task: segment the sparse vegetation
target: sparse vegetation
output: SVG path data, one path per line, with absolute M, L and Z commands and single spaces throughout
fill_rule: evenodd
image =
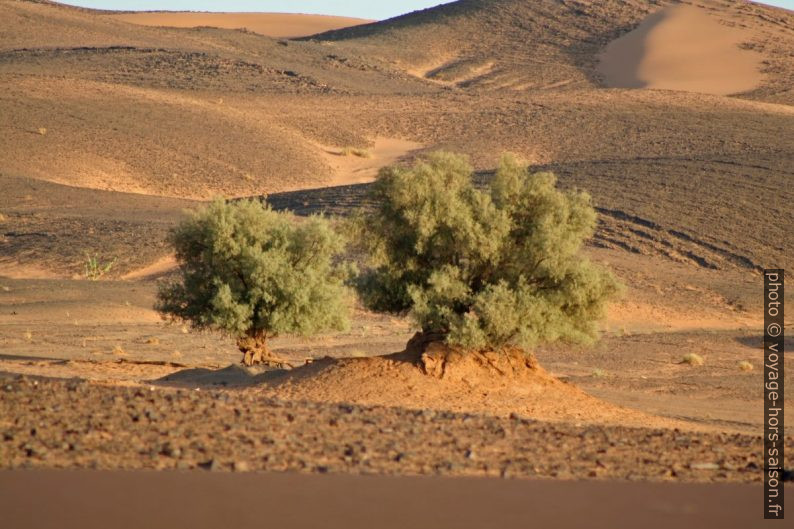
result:
M 703 366 L 705 362 L 702 356 L 695 353 L 689 353 L 684 355 L 682 359 L 681 363 L 686 364 L 692 366 Z
M 750 372 L 754 370 L 754 367 L 752 363 L 748 361 L 744 360 L 745 361 L 740 361 L 738 364 L 739 369 L 744 372 Z
M 84 277 L 89 280 L 93 281 L 97 281 L 109 273 L 118 259 L 115 258 L 105 263 L 101 263 L 97 254 L 92 255 L 86 251 L 84 266 Z
M 555 188 L 556 177 L 550 173 L 533 173 L 511 156 L 504 156 L 490 186 L 483 191 L 473 187 L 472 168 L 464 156 L 438 151 L 411 168 L 392 167 L 382 170 L 371 194 L 377 208 L 360 213 L 353 224 L 356 238 L 370 257 L 369 268 L 359 277 L 358 286 L 365 304 L 372 309 L 395 313 L 409 312 L 427 336 L 437 336 L 452 344 L 474 349 L 512 345 L 527 347 L 540 342 L 590 342 L 596 335 L 595 322 L 603 315 L 607 301 L 617 293 L 620 286 L 609 271 L 588 261 L 578 253 L 585 239 L 592 236 L 597 218 L 587 193 L 560 191 Z
M 157 308 L 164 316 L 190 323 L 194 328 L 220 330 L 234 337 L 247 365 L 261 362 L 284 363 L 268 350 L 267 340 L 282 334 L 310 335 L 326 330 L 347 328 L 347 316 L 343 268 L 335 262 L 344 244 L 323 217 L 313 216 L 298 225 L 284 213 L 278 213 L 256 201 L 225 202 L 218 199 L 183 222 L 172 232 L 171 239 L 182 276 L 177 281 L 163 284 L 159 290 Z
M 44 127 L 40 127 L 37 129 L 37 133 L 42 136 L 45 136 L 47 133 L 48 132 L 46 128 Z
M 344 156 L 356 156 L 362 158 L 371 158 L 372 154 L 366 149 L 358 148 L 349 146 L 342 149 L 341 154 Z

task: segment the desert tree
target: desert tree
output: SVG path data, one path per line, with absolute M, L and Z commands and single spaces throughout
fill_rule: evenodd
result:
M 260 362 L 283 363 L 268 350 L 268 340 L 280 334 L 309 335 L 328 330 L 341 330 L 347 327 L 345 275 L 338 258 L 344 242 L 325 219 L 316 215 L 299 222 L 287 214 L 274 211 L 259 201 L 249 200 L 229 202 L 218 199 L 194 213 L 171 231 L 170 239 L 179 265 L 179 279 L 161 284 L 156 307 L 165 317 L 188 322 L 195 328 L 219 330 L 234 337 L 247 365 Z
M 546 172 L 534 173 L 510 155 L 504 155 L 490 184 L 482 189 L 473 185 L 473 171 L 465 156 L 437 151 L 410 167 L 383 168 L 371 190 L 372 208 L 359 211 L 352 223 L 355 238 L 369 261 L 356 283 L 365 305 L 377 311 L 411 314 L 427 339 L 444 339 L 447 343 L 471 349 L 495 348 L 510 345 L 526 348 L 545 341 L 589 342 L 596 337 L 596 321 L 603 316 L 607 302 L 621 288 L 610 271 L 587 260 L 580 252 L 583 242 L 593 234 L 597 216 L 587 193 L 558 191 L 554 174 Z

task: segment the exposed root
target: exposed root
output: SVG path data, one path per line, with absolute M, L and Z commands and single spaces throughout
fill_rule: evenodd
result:
M 277 368 L 288 369 L 292 369 L 294 365 L 272 353 L 268 347 L 265 338 L 246 336 L 238 339 L 237 342 L 238 347 L 243 354 L 242 363 L 249 367 L 254 365 L 263 364 Z

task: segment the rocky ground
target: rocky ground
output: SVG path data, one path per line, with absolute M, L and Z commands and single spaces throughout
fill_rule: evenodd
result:
M 508 418 L 391 408 L 270 400 L 249 391 L 206 391 L 111 387 L 91 383 L 5 376 L 0 387 L 0 468 L 197 469 L 224 471 L 286 471 L 402 475 L 420 474 L 517 478 L 609 479 L 702 482 L 761 482 L 761 440 L 759 436 L 618 427 L 570 425 L 539 422 L 514 415 Z M 794 440 L 788 439 L 788 454 L 794 453 Z

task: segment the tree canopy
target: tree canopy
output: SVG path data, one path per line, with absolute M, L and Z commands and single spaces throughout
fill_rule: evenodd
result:
M 299 222 L 253 199 L 229 203 L 219 199 L 192 215 L 173 230 L 170 237 L 179 265 L 180 279 L 162 285 L 158 293 L 157 309 L 166 316 L 188 322 L 197 329 L 217 329 L 235 337 L 247 363 L 273 360 L 266 343 L 268 339 L 281 334 L 309 335 L 332 329 L 344 329 L 348 325 L 343 271 L 337 259 L 344 242 L 323 217 L 315 216 Z
M 410 167 L 383 168 L 372 188 L 373 209 L 360 211 L 353 223 L 356 240 L 369 258 L 368 267 L 358 279 L 358 289 L 368 308 L 395 313 L 409 313 L 427 334 L 442 335 L 448 343 L 471 348 L 497 347 L 509 344 L 524 347 L 552 341 L 589 342 L 596 336 L 596 321 L 603 316 L 607 301 L 619 291 L 619 284 L 608 270 L 589 261 L 580 252 L 584 241 L 593 235 L 597 216 L 587 193 L 558 191 L 553 173 L 534 173 L 510 155 L 504 155 L 490 185 L 480 190 L 472 183 L 473 169 L 464 156 L 439 151 Z

